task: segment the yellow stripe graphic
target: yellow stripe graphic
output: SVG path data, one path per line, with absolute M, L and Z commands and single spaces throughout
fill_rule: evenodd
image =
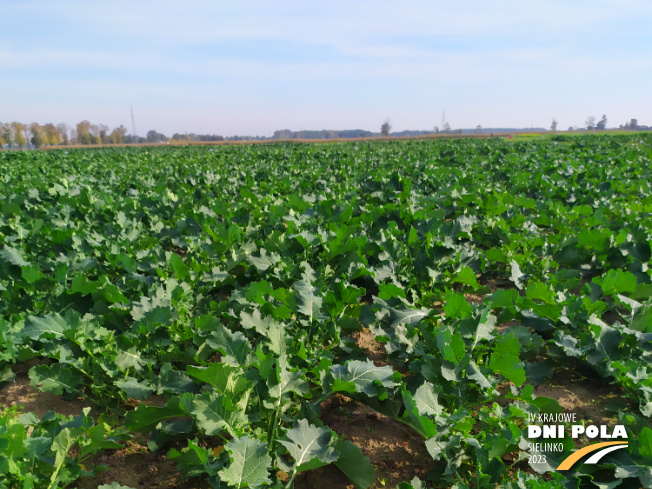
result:
M 584 456 L 592 452 L 608 446 L 617 445 L 626 445 L 628 442 L 620 441 L 616 441 L 612 442 L 605 442 L 593 444 L 585 447 L 573 453 L 569 456 L 558 466 L 556 470 L 567 470 L 571 468 L 576 462 Z

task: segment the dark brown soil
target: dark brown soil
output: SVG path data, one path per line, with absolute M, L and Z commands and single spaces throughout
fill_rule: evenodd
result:
M 416 476 L 425 480 L 429 471 L 437 466 L 427 452 L 424 439 L 408 427 L 373 410 L 365 405 L 340 395 L 336 395 L 322 403 L 322 421 L 342 438 L 354 442 L 369 459 L 376 470 L 374 489 L 391 488 L 404 481 L 409 481 Z M 88 469 L 101 465 L 107 469 L 95 476 L 81 479 L 78 483 L 78 489 L 94 489 L 100 485 L 115 482 L 138 489 L 208 489 L 210 485 L 200 479 L 183 480 L 182 474 L 176 470 L 175 462 L 167 458 L 166 453 L 153 453 L 148 450 L 145 441 L 132 440 L 122 449 L 98 454 L 87 462 Z M 613 424 L 615 420 L 605 406 L 609 401 L 623 399 L 622 388 L 583 376 L 572 365 L 556 369 L 553 381 L 535 388 L 535 395 L 556 398 L 566 412 L 576 412 L 579 419 L 589 419 L 598 424 Z M 91 416 L 99 414 L 96 407 L 83 398 L 66 401 L 54 395 L 40 392 L 30 385 L 27 372 L 33 363 L 15 366 L 16 379 L 0 389 L 0 406 L 22 405 L 25 412 L 31 411 L 41 418 L 50 409 L 65 415 L 78 415 L 84 407 L 92 407 Z M 333 464 L 325 467 L 300 474 L 296 480 L 296 489 L 353 489 L 353 485 Z M 356 343 L 377 366 L 388 365 L 384 345 L 377 341 L 367 328 L 353 334 Z M 155 397 L 145 402 L 149 405 L 162 405 L 165 400 Z M 501 330 L 516 322 L 499 325 Z
M 416 476 L 424 479 L 435 464 L 425 448 L 425 440 L 406 426 L 344 396 L 336 395 L 322 404 L 322 421 L 341 437 L 356 444 L 364 455 L 369 458 L 376 471 L 376 481 L 373 488 L 393 488 L 401 482 L 411 479 Z M 296 489 L 353 489 L 353 485 L 335 466 L 331 465 L 301 474 L 296 481 Z

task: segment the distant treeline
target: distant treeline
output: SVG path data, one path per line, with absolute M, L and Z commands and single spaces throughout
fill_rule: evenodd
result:
M 64 123 L 56 124 L 52 123 L 42 124 L 36 122 L 29 124 L 18 122 L 4 123 L 0 122 L 0 149 L 6 148 L 10 149 L 37 148 L 45 146 L 76 145 L 152 144 L 172 142 L 179 143 L 204 142 L 214 142 L 228 140 L 260 140 L 268 139 L 260 136 L 253 137 L 247 136 L 234 136 L 226 138 L 217 134 L 175 133 L 171 138 L 154 130 L 148 131 L 145 137 L 135 135 L 127 133 L 127 129 L 122 125 L 112 129 L 103 124 L 94 124 L 85 119 L 72 127 Z
M 44 146 L 69 145 L 114 144 L 131 144 L 148 142 L 147 138 L 143 138 L 128 134 L 126 128 L 122 125 L 111 130 L 105 124 L 93 124 L 85 119 L 72 128 L 64 123 L 47 123 L 42 125 L 38 123 L 25 124 L 20 122 L 0 123 L 0 148 L 6 147 L 11 148 L 38 148 Z
M 381 132 L 375 132 L 358 129 L 350 130 L 309 130 L 293 131 L 289 129 L 284 129 L 275 131 L 271 139 L 280 140 L 305 139 L 336 139 L 355 138 L 378 137 L 382 136 Z M 453 130 L 446 128 L 441 131 L 437 128 L 431 131 L 421 130 L 408 130 L 392 132 L 388 135 L 392 137 L 416 137 L 437 134 L 480 134 L 525 132 L 529 131 L 542 132 L 547 129 L 541 128 L 482 128 L 479 126 L 474 129 L 457 129 Z
M 304 140 L 362 138 L 379 137 L 383 134 L 360 129 L 344 130 L 307 130 L 293 131 L 289 129 L 276 130 L 271 138 L 260 136 L 236 136 L 224 137 L 216 134 L 176 133 L 170 138 L 152 129 L 143 137 L 127 133 L 127 129 L 122 125 L 112 129 L 103 124 L 94 124 L 84 119 L 73 127 L 63 123 L 56 124 L 50 123 L 42 125 L 38 123 L 25 124 L 18 122 L 0 123 L 0 148 L 38 148 L 43 146 L 74 145 L 152 144 L 172 142 L 177 143 L 237 141 L 285 140 L 306 139 Z M 416 130 L 408 130 L 397 132 L 389 132 L 391 126 L 387 125 L 387 131 L 384 135 L 391 137 L 416 137 L 437 134 L 491 134 L 548 131 L 543 128 L 483 128 L 479 125 L 474 129 L 452 129 L 446 123 L 442 129 L 435 127 L 432 131 Z M 638 130 L 648 130 L 647 126 L 639 125 L 637 119 L 633 119 L 619 129 Z M 593 129 L 591 119 L 587 123 L 587 129 Z M 556 132 L 556 122 L 553 121 L 552 131 Z

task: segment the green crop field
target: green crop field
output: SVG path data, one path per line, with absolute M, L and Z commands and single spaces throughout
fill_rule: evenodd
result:
M 652 488 L 652 260 L 652 137 L 638 134 L 601 137 L 448 140 L 102 149 L 0 152 L 0 488 L 135 487 L 290 488 L 294 487 L 505 488 Z M 628 443 L 595 463 L 578 462 L 565 471 L 557 468 L 576 449 L 607 440 Z M 134 456 L 153 472 L 134 482 L 121 472 L 118 461 Z M 533 425 L 561 425 L 564 437 L 536 438 Z M 169 479 L 156 478 L 165 469 Z

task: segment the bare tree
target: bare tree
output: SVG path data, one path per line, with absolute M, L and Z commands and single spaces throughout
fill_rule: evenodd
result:
M 392 127 L 389 119 L 386 119 L 381 126 L 381 135 L 385 137 L 389 135 L 391 131 Z
M 108 126 L 103 124 L 99 124 L 98 128 L 99 130 L 99 137 L 102 144 L 107 144 L 108 142 L 109 127 Z
M 551 126 L 551 130 L 552 132 L 556 132 L 557 130 L 558 123 L 554 117 L 552 120 Z
M 69 128 L 67 124 L 65 123 L 60 123 L 56 125 L 56 129 L 58 130 L 62 144 L 67 145 L 69 144 L 69 139 L 68 132 Z
M 595 127 L 595 117 L 593 116 L 589 116 L 586 121 L 585 124 L 587 129 L 590 130 L 594 129 Z

